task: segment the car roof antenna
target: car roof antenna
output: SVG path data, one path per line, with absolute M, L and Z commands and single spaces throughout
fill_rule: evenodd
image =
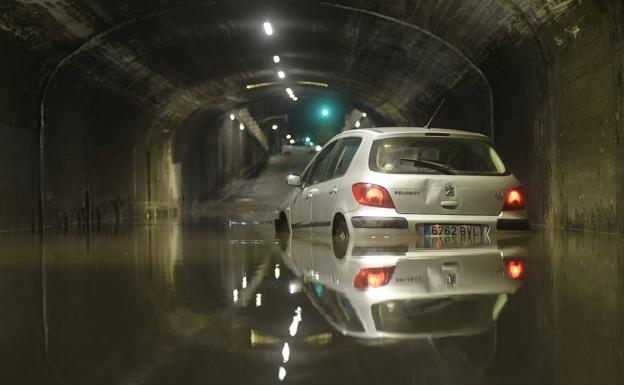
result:
M 435 111 L 427 123 L 424 127 L 424 129 L 429 129 L 430 127 L 430 125 L 440 109 L 445 101 L 445 98 L 443 98 Z

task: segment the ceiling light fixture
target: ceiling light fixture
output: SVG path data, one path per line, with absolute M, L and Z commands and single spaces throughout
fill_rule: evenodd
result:
M 278 125 L 277 124 L 273 124 L 272 126 L 272 130 L 277 130 L 278 129 Z
M 304 85 L 314 86 L 321 87 L 328 87 L 328 84 L 326 83 L 317 82 L 309 81 L 296 81 L 296 83 Z
M 271 36 L 273 33 L 273 29 L 271 23 L 267 21 L 266 20 L 263 24 L 264 32 L 265 30 L 266 35 Z
M 274 55 L 273 58 L 273 62 L 275 63 L 279 63 L 280 61 L 280 57 L 278 55 Z
M 229 116 L 230 120 L 233 120 L 231 121 L 235 120 L 235 115 L 234 114 L 230 114 Z
M 281 71 L 281 70 L 277 72 L 277 74 L 280 79 L 284 79 L 286 75 L 285 75 L 284 71 Z
M 239 128 L 242 132 L 245 128 L 244 124 L 242 123 L 240 123 Z

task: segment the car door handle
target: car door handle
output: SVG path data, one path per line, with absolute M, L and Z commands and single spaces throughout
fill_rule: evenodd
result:
M 458 206 L 458 202 L 456 201 L 443 201 L 442 200 L 441 205 L 443 208 L 453 209 L 457 207 Z
M 329 195 L 335 195 L 338 191 L 338 189 L 335 185 L 329 193 Z

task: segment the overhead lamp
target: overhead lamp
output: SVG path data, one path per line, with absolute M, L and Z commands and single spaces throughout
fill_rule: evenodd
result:
M 242 123 L 240 123 L 239 128 L 242 132 L 245 128 L 244 124 Z
M 271 23 L 267 21 L 266 20 L 263 24 L 264 32 L 265 30 L 266 35 L 271 36 L 273 33 L 273 29 Z
M 272 130 L 277 130 L 278 129 L 278 125 L 277 124 L 273 124 L 272 126 Z
M 278 55 L 274 55 L 273 58 L 273 62 L 275 63 L 279 63 L 280 61 L 280 57 Z
M 231 121 L 235 120 L 235 115 L 234 114 L 230 114 L 229 116 L 230 120 L 233 120 Z
M 322 146 L 318 145 L 317 144 L 315 148 L 316 152 L 320 152 L 322 148 Z
M 286 139 L 290 139 L 293 137 L 289 134 L 287 134 L 286 137 Z
M 365 112 L 363 112 L 361 116 L 363 117 L 367 117 L 367 113 Z
M 293 97 L 292 98 L 293 101 L 298 101 L 298 97 L 295 96 Z
M 355 122 L 355 127 L 357 128 L 361 127 L 359 126 L 361 125 L 359 120 Z
M 281 70 L 277 72 L 277 74 L 280 79 L 284 79 L 286 75 L 285 75 L 284 71 Z
M 324 118 L 325 117 L 329 116 L 329 108 L 325 107 L 324 106 L 321 110 L 321 114 Z
M 290 88 L 286 88 L 286 93 L 290 96 L 292 97 L 293 93 L 293 90 Z
M 296 143 L 295 142 L 295 140 L 294 139 L 290 139 L 289 143 L 292 144 Z
M 305 142 L 307 143 L 311 141 L 311 138 L 309 137 L 305 137 Z

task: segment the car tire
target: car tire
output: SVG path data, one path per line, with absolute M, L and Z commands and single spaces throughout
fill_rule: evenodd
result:
M 332 229 L 332 242 L 334 250 L 334 253 L 337 258 L 343 258 L 346 254 L 349 242 L 349 238 L 350 236 L 347 224 L 345 218 L 341 215 L 337 215 L 334 220 L 334 223 Z

